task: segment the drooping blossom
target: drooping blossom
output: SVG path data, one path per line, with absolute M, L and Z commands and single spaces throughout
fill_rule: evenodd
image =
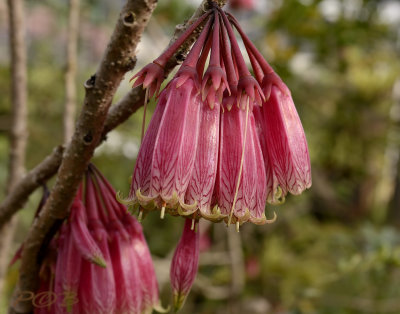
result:
M 198 221 L 187 219 L 185 221 L 183 232 L 179 242 L 175 250 L 173 258 L 171 262 L 170 275 L 174 305 L 174 310 L 177 311 L 182 307 L 197 275 L 198 267 L 200 246 L 199 245 L 200 232 L 198 229 L 199 226 Z
M 224 221 L 228 224 L 234 223 L 238 227 L 246 221 L 261 225 L 275 220 L 267 220 L 264 212 L 266 202 L 276 203 L 288 193 L 299 194 L 311 185 L 310 165 L 307 145 L 303 129 L 288 88 L 245 34 L 233 16 L 227 13 L 211 2 L 209 11 L 192 24 L 191 30 L 202 27 L 199 37 L 175 76 L 160 94 L 156 109 L 140 149 L 132 179 L 129 197 L 122 201 L 139 209 L 140 215 L 149 210 L 160 209 L 162 218 L 165 212 L 195 219 L 203 217 L 212 221 Z M 144 89 L 159 84 L 158 78 L 151 76 L 142 79 L 144 69 L 135 76 L 140 78 L 135 85 L 143 84 Z M 248 68 L 235 35 L 235 28 L 241 37 L 252 66 L 254 77 Z M 172 45 L 153 63 L 164 65 L 180 45 Z M 175 42 L 183 43 L 189 36 L 187 32 Z
M 35 308 L 35 313 L 94 313 L 121 314 L 150 313 L 155 309 L 163 311 L 159 301 L 158 286 L 150 253 L 140 225 L 115 198 L 115 191 L 102 175 L 94 166 L 90 165 L 71 207 L 70 217 L 63 223 L 57 234 L 51 241 L 41 268 L 39 293 L 44 290 L 55 299 L 45 308 Z

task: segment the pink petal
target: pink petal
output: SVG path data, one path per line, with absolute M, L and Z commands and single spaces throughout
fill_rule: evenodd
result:
M 58 297 L 55 305 L 56 313 L 79 313 L 79 307 L 78 292 L 80 280 L 81 264 L 82 258 L 73 238 L 71 233 L 70 226 L 64 225 L 61 230 L 57 260 L 55 278 L 55 292 Z
M 267 180 L 265 167 L 260 142 L 259 142 L 256 128 L 254 115 L 252 114 L 250 117 L 250 132 L 253 143 L 255 162 L 256 166 L 255 167 L 256 178 L 255 187 L 255 194 L 254 198 L 255 202 L 254 206 L 249 207 L 250 213 L 250 221 L 254 223 L 262 223 L 266 222 L 265 213 L 265 209 L 267 194 Z
M 243 149 L 244 126 L 246 113 L 235 106 L 234 105 L 230 111 L 223 111 L 221 119 L 220 148 L 219 157 L 219 168 L 217 177 L 218 187 L 218 204 L 221 210 L 222 214 L 229 215 L 232 209 L 236 191 Z M 236 202 L 240 204 L 243 200 L 242 179 L 240 183 L 237 195 Z M 234 213 L 240 215 L 245 215 L 245 209 L 235 206 Z
M 267 148 L 266 127 L 262 111 L 261 113 L 261 108 L 257 106 L 253 108 L 253 112 L 255 120 L 255 124 L 262 153 L 264 162 L 264 167 L 266 174 L 266 191 L 268 203 L 269 202 L 274 204 L 279 202 L 275 197 L 275 192 L 277 188 L 278 183 L 272 167 L 270 153 Z
M 150 193 L 151 171 L 154 147 L 162 118 L 164 113 L 166 101 L 165 92 L 163 92 L 158 103 L 148 128 L 145 135 L 139 151 L 135 167 L 132 178 L 132 181 L 129 198 L 133 200 L 137 200 L 136 194 L 138 190 L 143 195 L 151 197 L 149 194 Z M 141 204 L 142 206 L 147 205 L 142 200 Z
M 282 93 L 277 87 L 273 86 L 270 98 L 262 107 L 266 128 L 265 134 L 273 168 L 280 186 L 285 194 L 289 191 L 293 194 L 299 194 L 305 189 L 311 187 L 311 169 L 307 143 L 302 125 L 291 97 Z
M 178 201 L 184 203 L 184 196 L 192 172 L 196 151 L 198 133 L 200 105 L 200 100 L 195 88 L 195 84 L 192 79 L 188 79 L 180 88 L 176 88 L 176 84 L 172 83 L 166 95 L 167 101 L 165 111 L 161 121 L 159 130 L 155 144 L 151 176 L 151 194 L 159 194 L 164 202 L 165 202 L 171 207 L 175 207 Z
M 183 305 L 196 277 L 198 269 L 199 253 L 199 230 L 191 229 L 192 224 L 192 220 L 186 219 L 182 236 L 175 250 L 173 258 L 171 263 L 170 276 L 174 299 L 174 307 L 175 311 L 179 310 Z M 198 223 L 196 222 L 198 229 Z
M 201 107 L 201 122 L 200 127 L 201 131 L 199 135 L 196 156 L 193 173 L 188 186 L 186 194 L 186 201 L 191 204 L 197 201 L 197 206 L 200 210 L 200 212 L 211 216 L 211 200 L 216 178 L 218 161 L 219 137 L 220 106 L 217 102 L 214 109 L 210 109 L 207 105 L 203 104 Z
M 75 200 L 71 208 L 71 235 L 74 240 L 77 247 L 84 258 L 100 266 L 105 267 L 105 260 L 100 249 L 96 243 L 88 229 L 85 214 L 85 209 L 81 201 Z
M 107 234 L 101 236 L 101 241 L 98 243 L 104 257 L 108 266 L 104 268 L 84 260 L 82 261 L 81 280 L 79 291 L 79 301 L 81 313 L 92 313 L 107 314 L 115 312 L 116 304 L 116 294 L 115 290 L 116 288 L 110 255 L 108 247 Z M 98 230 L 97 233 L 106 233 L 105 229 L 102 231 Z
M 146 313 L 154 307 L 159 307 L 159 296 L 157 279 L 156 277 L 152 259 L 145 238 L 143 234 L 141 225 L 131 216 L 128 213 L 124 219 L 126 228 L 131 235 L 133 250 L 136 260 L 138 270 L 141 277 L 142 310 L 142 312 Z
M 140 313 L 142 304 L 141 303 L 142 294 L 140 289 L 141 287 L 141 283 L 139 270 L 137 266 L 135 254 L 133 252 L 133 247 L 131 241 L 122 237 L 117 230 L 112 231 L 110 246 L 109 244 L 112 265 L 116 284 L 116 313 Z

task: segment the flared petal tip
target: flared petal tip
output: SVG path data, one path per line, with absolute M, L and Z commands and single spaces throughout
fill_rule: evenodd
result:
M 200 213 L 202 217 L 210 221 L 215 222 L 219 222 L 225 219 L 229 215 L 222 214 L 220 209 L 217 205 L 215 206 L 214 206 L 210 214 L 206 213 L 209 212 L 205 209 L 200 208 Z
M 249 220 L 250 216 L 250 212 L 248 208 L 246 206 L 244 213 L 240 215 L 238 215 L 235 213 L 232 214 L 228 217 L 224 219 L 227 225 L 228 226 L 232 224 L 239 225 L 237 224 L 241 225 Z
M 116 200 L 120 203 L 124 205 L 132 205 L 136 203 L 136 199 L 137 198 L 133 197 L 124 198 L 123 195 L 121 191 L 118 191 L 116 194 Z
M 107 266 L 107 264 L 105 260 L 102 256 L 94 256 L 91 260 L 93 263 L 101 267 L 106 268 Z
M 138 189 L 135 194 L 136 194 L 136 197 L 141 207 L 150 210 L 154 209 L 156 206 L 155 202 L 157 197 L 143 195 L 140 189 Z
M 193 201 L 195 202 L 192 204 L 187 204 L 179 202 L 178 210 L 178 214 L 182 216 L 189 216 L 193 214 L 197 211 L 197 201 Z
M 274 223 L 277 219 L 277 215 L 274 211 L 274 214 L 273 218 L 269 219 L 266 218 L 265 214 L 262 215 L 262 217 L 250 217 L 250 222 L 252 222 L 254 224 L 259 225 L 270 224 Z

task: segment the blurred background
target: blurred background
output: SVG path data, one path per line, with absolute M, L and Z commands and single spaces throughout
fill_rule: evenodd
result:
M 262 226 L 245 224 L 238 233 L 222 224 L 202 224 L 200 272 L 182 313 L 400 313 L 400 33 L 400 1 L 354 0 L 243 0 L 233 2 L 229 9 L 240 21 L 244 29 L 276 71 L 290 88 L 307 136 L 312 164 L 313 186 L 300 196 L 289 196 L 283 205 L 266 208 L 267 218 L 277 212 L 278 218 L 274 224 Z M 28 123 L 29 135 L 26 168 L 31 169 L 63 141 L 62 121 L 65 92 L 64 86 L 68 8 L 68 1 L 45 0 L 41 1 L 25 1 L 28 57 Z M 96 71 L 124 1 L 81 1 L 78 49 L 78 112 L 84 95 L 83 82 Z M 126 195 L 140 142 L 140 130 L 143 111 L 139 110 L 136 114 L 110 134 L 107 140 L 97 151 L 93 161 L 115 187 Z M 201 1 L 161 0 L 138 47 L 138 63 L 136 69 L 127 75 L 116 96 L 116 101 L 130 90 L 129 79 L 140 67 L 153 60 L 168 44 L 176 25 L 189 18 Z M 148 242 L 155 259 L 163 304 L 171 303 L 168 276 L 169 263 L 183 225 L 183 219 L 171 217 L 161 220 L 156 212 L 147 216 L 143 223 Z M 0 0 L 0 197 L 5 196 L 9 145 L 7 135 L 10 128 L 10 66 L 6 1 Z M 13 241 L 10 258 L 23 240 L 41 196 L 41 191 L 36 191 L 18 217 L 17 232 Z M 0 313 L 4 313 L 18 274 L 18 263 L 8 269 L 5 291 L 0 297 Z

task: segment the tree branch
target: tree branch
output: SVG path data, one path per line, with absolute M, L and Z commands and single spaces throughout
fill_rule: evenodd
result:
M 27 140 L 27 80 L 26 57 L 24 11 L 22 0 L 17 0 L 13 1 L 9 0 L 8 2 L 10 41 L 11 67 L 11 97 L 12 119 L 11 127 L 9 136 L 10 142 L 9 168 L 6 193 L 10 193 L 25 171 L 25 160 Z M 0 233 L 0 295 L 3 288 L 4 282 L 4 278 L 8 264 L 8 260 L 9 252 L 14 235 L 17 220 L 13 219 Z
M 135 64 L 135 51 L 141 35 L 156 5 L 156 0 L 129 0 L 123 8 L 102 61 L 95 75 L 90 78 L 85 84 L 86 94 L 83 107 L 71 142 L 65 152 L 58 174 L 56 182 L 49 197 L 40 214 L 33 223 L 24 245 L 22 255 L 19 280 L 15 292 L 16 296 L 22 291 L 35 291 L 38 283 L 37 277 L 39 268 L 38 262 L 38 253 L 46 236 L 57 219 L 64 219 L 68 214 L 68 210 L 87 166 L 100 139 L 107 113 L 113 97 L 125 73 L 133 68 Z M 20 302 L 11 305 L 10 313 L 30 313 L 32 308 L 31 301 Z
M 57 171 L 61 163 L 64 150 L 64 146 L 57 146 L 49 156 L 48 156 L 39 164 L 25 175 L 17 184 L 11 193 L 10 192 L 0 206 L 0 228 L 6 224 L 16 211 L 24 206 L 30 194 L 52 177 Z

